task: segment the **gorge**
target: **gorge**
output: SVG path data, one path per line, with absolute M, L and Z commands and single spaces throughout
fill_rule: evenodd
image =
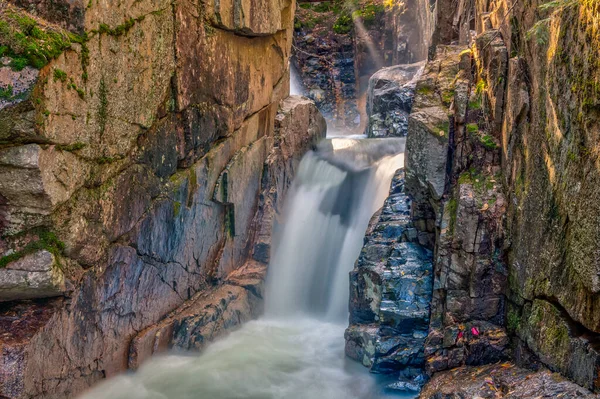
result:
M 600 212 L 598 205 L 600 110 L 600 4 L 599 0 L 390 0 L 274 1 L 150 0 L 7 0 L 0 3 L 0 398 L 315 398 L 596 398 L 600 392 Z

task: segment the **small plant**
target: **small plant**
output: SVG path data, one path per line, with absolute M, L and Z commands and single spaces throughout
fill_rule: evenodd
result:
M 424 85 L 422 86 L 421 86 L 416 90 L 418 94 L 425 95 L 429 95 L 433 93 L 433 89 L 431 87 Z
M 11 8 L 9 8 L 2 12 L 2 20 L 0 20 L 0 54 L 10 58 L 10 68 L 19 71 L 28 66 L 40 69 L 49 63 L 49 61 L 57 57 L 65 50 L 70 47 L 72 42 L 80 42 L 80 37 L 74 34 L 65 32 L 52 28 L 38 26 L 37 21 Z
M 482 79 L 481 79 L 477 82 L 476 87 L 476 94 L 479 96 L 481 96 L 485 90 L 487 85 L 486 86 L 486 82 Z
M 333 31 L 338 34 L 346 34 L 350 32 L 353 28 L 353 23 L 352 19 L 349 15 L 345 14 L 341 14 L 337 19 L 334 25 L 333 26 Z
M 42 229 L 38 229 L 32 232 L 32 233 L 36 235 L 38 239 L 29 243 L 22 249 L 4 257 L 0 258 L 0 268 L 4 267 L 10 263 L 19 259 L 28 254 L 41 250 L 46 250 L 51 253 L 56 257 L 58 263 L 58 256 L 61 255 L 65 248 L 65 244 L 57 238 L 57 236 L 52 232 Z
M 446 208 L 446 210 L 450 217 L 449 224 L 449 231 L 450 235 L 453 235 L 456 223 L 457 215 L 458 202 L 457 202 L 456 198 L 452 197 L 448 202 Z
M 57 81 L 66 82 L 67 78 L 67 76 L 66 72 L 58 68 L 54 68 L 53 75 L 54 80 L 55 82 Z
M 467 132 L 471 134 L 474 134 L 478 132 L 479 130 L 479 128 L 477 124 L 475 123 L 470 123 L 466 125 Z
M 80 142 L 76 142 L 76 143 L 65 145 L 58 144 L 56 147 L 59 150 L 63 151 L 72 152 L 77 151 L 82 149 L 87 145 L 84 143 Z
M 5 88 L 0 88 L 0 100 L 8 100 L 12 98 L 13 96 L 13 86 L 11 85 L 9 85 Z
M 483 135 L 480 139 L 480 141 L 486 149 L 491 150 L 496 149 L 497 147 L 496 143 L 492 136 L 488 135 Z

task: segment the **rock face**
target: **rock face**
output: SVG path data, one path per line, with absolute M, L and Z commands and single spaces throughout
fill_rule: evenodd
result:
M 594 254 L 598 251 L 596 202 L 583 199 L 594 197 L 597 175 L 594 155 L 598 141 L 595 135 L 598 119 L 597 88 L 590 83 L 600 77 L 598 65 L 580 62 L 599 48 L 597 2 L 552 5 L 541 18 L 537 3 L 485 2 L 460 2 L 455 6 L 439 0 L 434 11 L 437 16 L 430 59 L 417 86 L 408 128 L 406 166 L 406 186 L 412 200 L 413 224 L 434 251 L 434 284 L 430 328 L 425 351 L 428 371 L 489 363 L 510 358 L 521 366 L 543 365 L 590 390 L 598 392 L 599 348 L 597 269 Z M 429 398 L 447 391 L 447 397 L 477 395 L 486 397 L 481 386 L 451 388 L 448 381 L 445 388 L 425 388 Z M 507 397 L 532 397 L 536 385 L 520 393 L 508 394 L 519 382 L 508 382 L 496 386 Z M 584 396 L 580 392 L 562 384 L 548 386 L 547 395 Z M 528 381 L 549 384 L 547 372 L 530 376 Z M 474 32 L 468 23 L 474 18 Z
M 422 70 L 424 63 L 418 63 L 409 65 L 400 65 L 381 69 L 370 77 L 367 95 L 367 111 L 368 119 L 367 134 L 368 138 L 379 137 L 401 137 L 406 136 L 408 128 L 408 117 L 411 111 L 416 83 L 416 78 Z
M 0 299 L 0 396 L 12 398 L 70 398 L 100 379 L 140 365 L 149 355 L 171 347 L 200 349 L 212 339 L 260 313 L 262 304 L 261 281 L 269 258 L 270 228 L 302 154 L 325 135 L 325 121 L 307 98 L 288 98 L 293 2 L 214 4 L 129 1 L 116 8 L 104 3 L 13 1 L 0 4 L 0 45 L 4 56 L 0 70 Z
M 535 372 L 517 367 L 508 363 L 479 367 L 463 367 L 450 371 L 438 373 L 421 393 L 418 399 L 429 399 L 488 398 L 524 399 L 545 398 L 597 398 L 597 396 L 569 381 L 557 374 L 546 371 Z
M 383 207 L 371 220 L 363 248 L 355 267 L 350 276 L 350 325 L 345 334 L 347 356 L 360 362 L 374 373 L 392 373 L 401 372 L 405 382 L 422 381 L 422 373 L 425 363 L 424 348 L 428 330 L 432 284 L 432 253 L 417 243 L 417 232 L 410 221 L 410 202 L 404 191 L 404 172 L 399 170 L 393 180 L 390 194 Z

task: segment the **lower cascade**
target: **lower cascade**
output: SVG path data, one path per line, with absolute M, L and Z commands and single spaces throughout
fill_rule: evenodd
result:
M 335 398 L 378 399 L 390 396 L 411 397 L 388 390 L 389 378 L 368 373 L 361 365 L 346 358 L 344 352 L 344 331 L 347 326 L 349 293 L 348 276 L 361 251 L 366 230 L 372 216 L 383 204 L 389 192 L 390 183 L 396 172 L 404 163 L 404 139 L 354 139 L 332 138 L 321 142 L 316 149 L 303 157 L 284 206 L 282 222 L 274 227 L 273 245 L 265 291 L 265 314 L 261 319 L 247 323 L 240 329 L 210 346 L 199 356 L 176 353 L 155 357 L 145 364 L 135 373 L 118 376 L 87 393 L 85 399 L 114 398 L 145 398 Z

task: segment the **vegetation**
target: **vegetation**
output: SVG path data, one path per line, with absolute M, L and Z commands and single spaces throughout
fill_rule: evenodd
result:
M 474 134 L 478 132 L 479 130 L 479 128 L 477 124 L 475 123 L 470 123 L 466 125 L 467 132 L 471 134 Z
M 101 134 L 104 134 L 108 117 L 108 105 L 107 90 L 105 82 L 103 77 L 100 82 L 99 93 L 98 92 L 100 103 L 97 114 L 98 120 L 98 124 Z
M 544 45 L 548 43 L 549 37 L 549 26 L 551 19 L 566 8 L 573 7 L 579 5 L 580 0 L 554 0 L 538 6 L 541 11 L 552 11 L 550 16 L 536 22 L 533 26 L 526 34 L 526 39 L 529 40 L 534 38 L 539 45 Z
M 515 333 L 519 328 L 521 324 L 521 318 L 517 310 L 510 310 L 507 315 L 507 328 L 510 333 Z
M 485 148 L 489 150 L 497 149 L 497 145 L 494 139 L 491 135 L 483 135 L 480 137 L 480 141 Z
M 12 69 L 18 71 L 28 66 L 40 69 L 67 49 L 75 42 L 83 42 L 82 38 L 74 34 L 40 25 L 37 21 L 23 13 L 8 8 L 0 14 L 0 56 L 8 56 L 11 60 L 10 65 Z
M 352 14 L 352 20 L 360 19 L 365 27 L 366 28 L 371 28 L 377 19 L 377 15 L 383 13 L 385 10 L 383 5 L 379 4 L 371 3 L 367 3 L 362 7 L 353 11 Z
M 67 74 L 63 70 L 56 68 L 55 68 L 53 72 L 54 81 L 59 81 L 66 82 L 67 78 Z
M 116 26 L 116 27 L 112 28 L 106 24 L 102 23 L 100 24 L 98 29 L 91 31 L 95 33 L 105 34 L 113 36 L 121 36 L 128 32 L 137 22 L 142 22 L 145 18 L 144 14 L 142 16 L 135 18 L 130 18 L 122 24 Z
M 340 34 L 346 34 L 350 32 L 353 28 L 353 23 L 352 19 L 349 15 L 343 14 L 344 15 L 340 15 L 333 26 L 333 29 L 335 33 Z
M 5 88 L 0 88 L 0 100 L 8 100 L 12 98 L 13 96 L 13 86 L 11 85 L 9 85 Z
M 449 231 L 450 235 L 453 235 L 455 229 L 457 214 L 457 210 L 458 204 L 457 200 L 453 196 L 448 202 L 446 208 L 446 210 L 450 217 L 449 226 Z
M 56 145 L 56 149 L 63 151 L 72 152 L 77 151 L 83 149 L 86 145 L 87 144 L 81 142 L 77 142 L 75 143 L 66 145 L 62 145 L 60 144 Z
M 60 241 L 54 233 L 40 228 L 31 232 L 32 234 L 37 236 L 38 239 L 30 242 L 22 249 L 4 257 L 0 258 L 0 268 L 4 267 L 10 263 L 16 261 L 24 256 L 40 250 L 46 250 L 51 253 L 56 257 L 58 263 L 58 258 L 62 253 L 64 251 L 65 245 L 62 241 Z

